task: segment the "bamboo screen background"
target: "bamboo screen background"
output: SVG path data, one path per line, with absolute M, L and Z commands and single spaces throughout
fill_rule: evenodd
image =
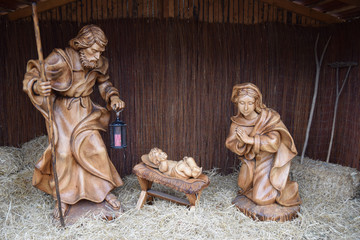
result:
M 335 71 L 326 65 L 335 61 L 360 61 L 360 34 L 358 24 L 344 24 L 325 27 L 302 27 L 273 23 L 252 25 L 200 22 L 191 20 L 169 19 L 110 19 L 90 21 L 101 26 L 110 40 L 105 55 L 109 60 L 111 78 L 127 105 L 122 117 L 128 125 L 128 146 L 125 161 L 122 151 L 109 150 L 112 160 L 121 174 L 130 174 L 133 166 L 140 161 L 140 156 L 156 146 L 167 152 L 170 159 L 179 160 L 185 155 L 193 156 L 204 169 L 220 168 L 223 173 L 231 172 L 239 163 L 235 155 L 229 152 L 224 145 L 230 124 L 230 117 L 236 113 L 230 99 L 233 84 L 249 81 L 258 85 L 263 94 L 265 104 L 279 112 L 285 124 L 294 138 L 297 149 L 301 153 L 312 98 L 315 75 L 314 46 L 317 34 L 320 34 L 319 52 L 323 47 L 328 37 L 332 37 L 321 72 L 319 91 L 308 148 L 306 155 L 314 159 L 325 160 L 329 143 L 335 97 Z M 16 146 L 46 133 L 44 121 L 22 90 L 22 82 L 27 60 L 37 58 L 36 47 L 32 23 L 27 21 L 9 22 L 2 19 L 0 27 L 3 34 L 0 38 L 0 63 L 3 69 L 0 73 L 1 92 L 0 117 L 1 122 L 0 145 Z M 358 135 L 360 131 L 360 109 L 357 105 L 360 101 L 359 67 L 355 67 L 352 72 L 340 99 L 331 162 L 360 169 L 360 144 Z M 69 40 L 76 35 L 79 29 L 79 22 L 42 20 L 40 24 L 45 57 L 55 47 L 65 48 Z M 95 92 L 93 101 L 105 104 Z M 104 138 L 108 145 L 108 134 L 103 134 Z M 339 76 L 344 79 L 345 71 Z

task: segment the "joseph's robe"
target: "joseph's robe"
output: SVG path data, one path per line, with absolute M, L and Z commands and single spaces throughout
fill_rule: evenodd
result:
M 90 95 L 93 91 L 93 87 L 97 84 L 102 97 L 107 103 L 108 109 L 110 109 L 110 97 L 119 94 L 109 81 L 107 59 L 101 56 L 95 69 L 89 71 L 83 68 L 78 52 L 71 48 L 56 49 L 45 59 L 45 70 L 46 78 L 51 81 L 52 92 L 48 100 L 53 103 L 53 124 L 56 154 L 56 167 L 59 183 L 61 201 L 68 204 L 74 204 L 80 200 L 85 199 L 98 203 L 103 201 L 108 193 L 116 187 L 123 185 L 122 180 L 108 156 L 106 148 L 99 131 L 106 131 L 110 117 L 109 111 L 91 101 Z M 32 183 L 36 187 L 56 198 L 56 193 L 51 162 L 51 146 L 49 145 L 35 166 Z M 33 88 L 35 81 L 39 80 L 39 61 L 29 60 L 23 84 L 23 89 L 28 95 L 33 104 L 45 118 L 48 131 L 49 131 L 49 120 L 47 104 L 45 98 L 34 93 Z
M 291 159 L 297 155 L 297 151 L 293 139 L 286 127 L 281 120 L 279 114 L 270 108 L 264 108 L 256 119 L 248 120 L 239 115 L 231 118 L 232 122 L 229 135 L 226 141 L 226 147 L 239 156 L 242 162 L 238 179 L 238 185 L 244 191 L 244 195 L 259 205 L 268 205 L 276 202 L 281 205 L 286 206 L 292 206 L 302 204 L 298 192 L 298 183 L 289 180 L 289 174 Z M 245 144 L 236 137 L 235 129 L 238 127 L 242 129 L 251 137 L 254 137 L 254 144 Z

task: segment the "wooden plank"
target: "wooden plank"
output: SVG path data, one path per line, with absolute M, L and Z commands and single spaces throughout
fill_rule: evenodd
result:
M 188 4 L 188 0 L 183 0 L 183 18 L 186 19 L 187 17 Z
M 209 2 L 208 0 L 204 0 L 204 21 L 207 22 L 209 21 Z
M 111 16 L 114 18 L 118 18 L 117 8 L 117 4 L 118 0 L 111 0 Z
M 244 1 L 246 0 L 239 0 L 238 11 L 238 23 L 245 23 L 245 11 L 247 6 L 247 2 Z
M 162 192 L 150 189 L 150 190 L 147 191 L 147 194 L 151 196 L 156 197 L 173 202 L 177 203 L 181 205 L 184 205 L 189 206 L 190 204 L 190 202 L 186 199 L 179 198 Z
M 137 1 L 139 2 L 139 17 L 145 18 L 147 16 L 146 12 L 147 14 L 147 0 L 141 0 Z M 141 12 L 141 16 L 140 14 Z
M 360 6 L 360 1 L 358 0 L 337 0 L 339 1 L 347 4 L 356 6 Z
M 229 0 L 225 0 L 223 1 L 222 1 L 224 5 L 223 8 L 223 17 L 222 22 L 227 23 L 229 18 Z
M 296 22 L 296 13 L 291 13 L 292 15 L 292 24 L 294 24 L 295 26 Z
M 151 18 L 155 18 L 156 14 L 157 1 L 155 0 L 150 0 L 150 5 L 149 3 L 150 7 L 149 10 L 149 14 Z
M 96 3 L 96 9 L 95 7 L 97 14 L 97 19 L 103 19 L 103 14 L 101 13 L 103 13 L 102 9 L 103 3 L 102 5 L 102 0 L 97 0 Z
M 170 12 L 170 2 L 172 1 L 163 1 L 163 6 L 162 10 L 163 9 L 162 13 L 162 17 L 166 19 L 167 18 L 169 18 Z
M 188 1 L 190 0 L 184 0 L 184 18 L 187 19 L 191 18 L 190 9 L 192 5 L 193 4 Z
M 274 6 L 270 4 L 268 6 L 268 11 L 269 9 L 268 14 L 268 20 L 269 22 L 273 22 L 274 21 L 273 18 Z
M 67 16 L 66 5 L 63 5 L 59 7 L 61 10 L 60 9 L 61 13 L 60 21 L 64 21 L 67 20 Z M 51 17 L 50 15 L 48 19 L 52 18 Z M 46 12 L 49 14 L 49 11 Z
M 127 0 L 118 0 L 117 3 L 117 10 L 118 18 L 124 18 L 123 11 L 123 2 Z
M 103 19 L 108 19 L 110 18 L 109 13 L 109 9 L 108 4 L 109 6 L 109 0 L 104 0 L 102 5 L 102 9 Z
M 60 21 L 59 10 L 59 8 L 54 8 L 52 11 L 53 16 L 54 14 L 54 19 L 58 21 Z
M 276 17 L 277 21 L 278 22 L 282 23 L 283 21 L 283 9 L 277 9 L 277 17 L 276 15 L 277 19 Z
M 96 0 L 92 0 L 91 2 L 91 6 L 90 10 L 91 20 L 97 20 L 96 5 Z
M 93 19 L 92 14 L 92 0 L 87 0 L 86 8 L 87 16 L 86 21 L 91 21 Z
M 142 0 L 137 0 L 137 18 L 141 18 L 144 17 L 143 10 L 143 5 L 144 5 Z
M 259 5 L 260 5 L 258 1 L 259 0 L 254 0 L 253 11 L 253 23 L 256 24 L 260 22 Z
M 61 6 L 74 1 L 76 0 L 47 0 L 49 1 L 42 2 L 38 2 L 37 5 L 37 9 L 38 13 L 42 12 Z M 30 6 L 20 9 L 8 14 L 8 16 L 9 20 L 13 21 L 19 19 L 31 16 L 32 14 L 32 10 L 31 6 Z
M 249 24 L 250 22 L 249 18 L 250 16 L 249 17 L 250 13 L 249 14 L 250 9 L 249 6 L 253 0 L 243 0 L 243 17 L 242 17 L 244 25 L 245 24 Z
M 87 0 L 81 0 L 81 18 L 83 23 L 85 23 L 87 20 L 87 10 L 86 12 L 87 8 L 86 9 L 87 5 Z
M 233 13 L 234 9 L 234 0 L 229 0 L 229 22 L 232 23 L 234 22 L 234 17 Z
M 194 0 L 193 7 L 193 16 L 194 20 L 198 20 L 199 18 L 199 0 Z
M 223 6 L 223 2 L 225 1 L 221 0 L 218 0 L 218 22 L 223 22 L 224 17 Z
M 268 6 L 270 6 L 266 3 L 263 3 L 263 20 L 262 24 L 263 23 L 268 21 L 269 12 L 269 10 Z
M 219 2 L 218 0 L 214 0 L 213 3 L 213 21 L 215 22 L 219 22 L 219 15 L 218 17 L 219 13 L 219 8 L 218 4 L 219 6 Z
M 157 18 L 162 18 L 163 16 L 163 1 L 161 0 L 157 0 L 156 14 Z
M 223 2 L 225 1 L 221 0 L 218 0 L 218 22 L 223 22 L 224 17 L 223 6 Z
M 152 0 L 148 0 L 144 1 L 146 2 L 144 11 L 145 13 L 146 18 L 150 18 L 151 17 L 152 3 L 151 5 Z
M 248 18 L 247 22 L 248 21 L 247 23 L 249 24 L 253 24 L 253 19 L 254 15 L 253 17 L 254 11 L 254 0 L 248 0 L 248 15 L 247 20 Z
M 147 18 L 151 17 L 151 2 L 153 1 L 149 0 L 145 0 L 144 9 L 144 13 L 146 18 Z
M 71 9 L 71 13 L 72 21 L 75 22 L 77 21 L 77 14 L 78 16 L 77 7 L 77 3 L 75 2 L 73 2 L 70 4 L 69 5 Z M 54 9 L 55 11 L 55 15 L 56 13 L 56 9 Z
M 258 12 L 259 10 L 259 23 L 263 23 L 264 21 L 264 13 L 265 3 L 262 3 L 260 0 L 258 3 L 259 8 Z
M 127 4 L 128 0 L 123 0 L 122 7 L 122 15 L 125 19 L 126 18 L 128 17 L 127 10 Z
M 192 19 L 190 18 L 194 19 L 194 0 L 188 0 L 188 3 L 187 16 L 188 19 Z
M 174 0 L 174 16 L 175 18 L 179 17 L 179 0 Z
M 79 23 L 77 24 L 81 24 L 82 20 L 82 13 L 81 0 L 80 0 L 76 2 L 76 9 L 77 13 L 76 15 L 77 19 L 75 20 Z
M 277 7 L 285 9 L 289 11 L 294 12 L 303 16 L 315 19 L 321 21 L 325 23 L 337 23 L 344 22 L 344 20 L 335 17 L 318 11 L 312 9 L 302 5 L 294 3 L 288 0 L 262 0 L 262 1 L 270 4 Z
M 233 21 L 234 23 L 238 23 L 239 22 L 239 18 L 238 14 L 239 10 L 239 1 L 241 2 L 244 0 L 233 0 Z
M 182 19 L 184 18 L 184 0 L 179 0 L 179 18 Z
M 95 10 L 97 17 L 98 20 L 101 20 L 102 18 L 102 3 L 101 1 L 103 0 L 96 0 Z
M 273 9 L 273 21 L 276 22 L 277 22 L 278 16 L 277 17 L 278 12 L 278 8 L 275 6 Z
M 115 7 L 116 5 L 116 12 L 117 18 L 121 18 L 123 17 L 122 12 L 122 2 L 125 0 L 114 0 L 116 1 L 115 5 L 116 3 Z
M 71 8 L 72 7 L 68 5 L 70 4 L 67 4 L 62 6 L 65 8 L 65 20 L 68 21 L 72 21 Z M 51 20 L 55 20 L 56 19 L 56 15 L 54 14 L 57 14 L 53 11 L 56 9 L 52 9 L 47 12 L 49 12 L 51 16 L 50 17 Z
M 198 9 L 199 15 L 199 21 L 204 21 L 204 0 L 198 0 L 198 7 L 199 11 Z
M 208 21 L 211 23 L 214 22 L 214 0 L 209 0 L 209 9 L 208 11 L 209 17 Z
M 131 18 L 133 17 L 133 0 L 128 0 L 128 17 Z

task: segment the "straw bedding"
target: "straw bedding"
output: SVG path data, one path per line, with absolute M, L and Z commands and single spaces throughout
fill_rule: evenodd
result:
M 236 195 L 237 189 L 237 172 L 226 176 L 219 174 L 215 169 L 206 173 L 209 177 L 211 182 L 210 186 L 204 190 L 199 204 L 194 212 L 190 212 L 184 207 L 156 198 L 153 205 L 145 205 L 140 211 L 134 210 L 140 192 L 140 188 L 134 175 L 124 177 L 124 186 L 113 191 L 121 200 L 125 212 L 118 218 L 109 222 L 103 220 L 96 216 L 92 219 L 81 219 L 75 224 L 62 229 L 55 226 L 52 222 L 52 211 L 54 203 L 50 196 L 45 194 L 31 186 L 33 166 L 46 145 L 46 137 L 41 137 L 23 145 L 21 149 L 5 147 L 0 147 L 0 159 L 1 165 L 0 174 L 0 223 L 2 227 L 0 235 L 0 239 L 360 239 L 360 199 L 356 195 L 359 189 L 360 176 L 357 170 L 332 164 L 328 164 L 308 159 L 301 165 L 298 158 L 294 159 L 291 172 L 292 178 L 298 182 L 303 203 L 298 218 L 292 221 L 283 223 L 254 221 L 245 216 L 230 203 Z M 181 194 L 159 185 L 155 183 L 153 188 L 180 196 Z M 23 163 L 22 169 L 19 163 Z

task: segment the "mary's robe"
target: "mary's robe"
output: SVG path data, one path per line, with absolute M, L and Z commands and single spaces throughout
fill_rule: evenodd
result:
M 264 108 L 256 119 L 250 120 L 243 118 L 241 114 L 231 118 L 232 122 L 229 135 L 226 141 L 227 148 L 238 155 L 242 162 L 238 180 L 238 185 L 244 191 L 244 195 L 259 205 L 268 205 L 276 202 L 281 205 L 286 206 L 290 206 L 299 205 L 301 202 L 298 191 L 298 183 L 289 180 L 289 173 L 291 160 L 297 153 L 292 137 L 286 127 L 280 119 L 279 114 L 273 110 L 268 108 Z M 236 137 L 235 129 L 238 127 L 242 128 L 250 137 L 254 137 L 254 144 L 245 144 Z

